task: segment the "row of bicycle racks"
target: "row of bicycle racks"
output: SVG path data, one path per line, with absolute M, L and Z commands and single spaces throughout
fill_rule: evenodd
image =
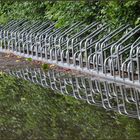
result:
M 0 52 L 11 52 L 17 55 L 23 56 L 42 61 L 55 64 L 63 67 L 67 67 L 73 69 L 81 70 L 81 71 L 107 78 L 120 81 L 131 84 L 135 84 L 139 87 L 140 79 L 140 56 L 139 58 L 140 50 L 140 26 L 133 27 L 133 28 L 129 25 L 122 25 L 114 29 L 113 29 L 107 24 L 102 24 L 98 22 L 94 22 L 90 24 L 86 24 L 85 22 L 76 22 L 71 25 L 59 28 L 55 28 L 56 22 L 47 21 L 45 22 L 38 21 L 20 20 L 11 20 L 5 25 L 0 27 Z

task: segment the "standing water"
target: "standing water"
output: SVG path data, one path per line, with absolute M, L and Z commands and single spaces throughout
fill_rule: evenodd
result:
M 44 71 L 39 68 L 16 68 L 18 69 L 7 70 L 8 74 L 2 73 L 0 75 L 0 135 L 0 139 L 38 139 L 42 140 L 47 139 L 88 139 L 92 138 L 109 139 L 121 138 L 124 139 L 129 139 L 133 138 L 138 139 L 140 136 L 139 132 L 140 128 L 140 121 L 137 119 L 139 114 L 138 113 L 136 99 L 139 92 L 138 89 L 125 85 L 114 83 L 110 81 L 104 81 L 96 77 L 86 77 L 83 75 L 76 75 L 54 70 L 50 70 Z

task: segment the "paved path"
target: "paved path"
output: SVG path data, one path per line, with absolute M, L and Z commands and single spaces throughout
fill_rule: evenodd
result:
M 12 53 L 1 53 L 0 51 L 0 71 L 2 71 L 6 72 L 10 69 L 14 69 L 31 67 L 36 68 L 34 67 L 38 68 L 37 67 L 41 68 L 42 66 L 42 62 L 40 61 L 34 61 L 36 60 L 30 61 L 25 58 L 13 55 Z M 75 70 L 72 70 L 61 67 L 59 67 L 55 65 L 48 65 L 49 67 L 49 69 L 54 69 L 58 71 L 58 72 L 61 71 L 67 74 L 67 73 L 71 73 L 73 75 L 79 76 L 83 76 L 83 75 L 87 76 L 88 75 Z
M 23 68 L 28 66 L 31 67 L 39 67 L 41 66 L 41 62 L 37 61 L 30 61 L 24 58 L 18 57 L 20 56 L 16 56 L 12 54 L 10 54 L 0 53 L 0 71 L 7 71 L 8 69 L 19 68 Z

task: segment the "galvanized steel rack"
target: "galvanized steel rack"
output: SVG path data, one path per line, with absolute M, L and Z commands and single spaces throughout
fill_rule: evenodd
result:
M 0 52 L 11 52 L 18 55 L 42 61 L 48 63 L 52 63 L 60 66 L 78 70 L 88 73 L 92 75 L 97 75 L 100 77 L 118 82 L 129 84 L 140 88 L 140 25 L 133 28 L 129 25 L 122 25 L 116 29 L 112 29 L 108 24 L 103 24 L 98 22 L 94 22 L 88 25 L 83 22 L 77 22 L 72 25 L 56 29 L 55 26 L 56 23 L 49 21 L 44 22 L 36 21 L 29 21 L 24 19 L 22 20 L 13 20 L 9 22 L 4 26 L 1 26 L 0 31 Z

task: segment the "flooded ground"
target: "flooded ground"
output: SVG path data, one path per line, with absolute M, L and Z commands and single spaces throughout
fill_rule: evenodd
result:
M 0 77 L 0 123 L 0 139 L 42 139 L 40 140 L 49 139 L 89 139 L 93 138 L 108 139 L 119 139 L 117 138 L 125 139 L 140 138 L 140 121 L 137 119 L 129 118 L 126 116 L 122 116 L 116 113 L 111 111 L 107 111 L 102 108 L 87 104 L 87 102 L 74 99 L 73 97 L 56 94 L 56 92 L 49 89 L 44 88 L 40 86 L 24 80 L 15 78 L 1 74 Z
M 5 72 L 9 72 L 10 69 L 10 75 L 3 72 L 0 73 L 0 140 L 27 139 L 38 139 L 36 140 L 53 139 L 92 139 L 96 138 L 101 139 L 140 139 L 140 121 L 136 119 L 129 116 L 120 115 L 120 114 L 110 109 L 105 109 L 99 105 L 100 97 L 98 96 L 95 98 L 98 105 L 94 104 L 88 104 L 87 99 L 91 101 L 87 96 L 89 87 L 85 86 L 89 82 L 83 75 L 77 74 L 77 79 L 73 74 L 74 72 L 60 68 L 54 68 L 57 70 L 48 70 L 44 72 L 39 69 L 35 69 L 32 67 L 36 66 L 40 67 L 42 64 L 38 62 L 22 60 L 22 58 L 8 56 L 3 54 L 5 58 L 1 64 L 0 69 L 4 71 L 6 67 L 7 68 Z M 125 110 L 131 115 L 133 111 L 129 111 L 130 107 L 133 110 L 135 106 L 131 106 Z M 77 88 L 80 89 L 79 92 L 75 92 Z M 64 83 L 69 85 L 65 88 Z M 75 86 L 71 84 L 75 82 Z M 106 103 L 104 107 L 108 107 Z M 83 81 L 80 80 L 82 76 Z M 117 104 L 113 104 L 114 107 Z M 30 67 L 28 70 L 27 66 Z M 66 72 L 64 75 L 64 71 Z

